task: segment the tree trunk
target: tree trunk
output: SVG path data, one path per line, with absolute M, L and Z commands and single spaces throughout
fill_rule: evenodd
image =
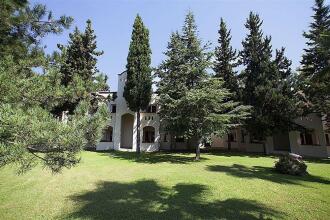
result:
M 140 110 L 138 110 L 137 113 L 137 135 L 136 139 L 137 141 L 136 150 L 137 154 L 140 154 Z
M 195 160 L 198 160 L 196 161 L 200 160 L 200 147 L 203 145 L 201 140 L 199 140 L 199 142 L 196 148 L 196 153 Z

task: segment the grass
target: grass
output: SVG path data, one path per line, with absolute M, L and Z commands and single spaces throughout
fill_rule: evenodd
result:
M 308 170 L 310 175 L 302 177 L 296 177 L 274 173 L 272 168 L 276 158 L 253 155 L 227 154 L 203 154 L 201 162 L 194 162 L 193 154 L 183 153 L 163 153 L 145 154 L 137 158 L 134 153 L 114 152 L 107 153 L 83 152 L 81 165 L 69 170 L 65 170 L 60 174 L 54 175 L 49 172 L 38 167 L 23 175 L 16 175 L 14 167 L 7 167 L 0 170 L 0 219 L 174 219 L 329 219 L 330 213 L 330 160 L 312 160 L 308 162 Z

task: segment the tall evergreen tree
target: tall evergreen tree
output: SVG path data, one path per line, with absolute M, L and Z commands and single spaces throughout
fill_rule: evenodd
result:
M 173 150 L 175 143 L 175 136 L 182 135 L 184 131 L 184 121 L 181 120 L 180 113 L 175 107 L 174 103 L 185 95 L 187 89 L 186 86 L 186 66 L 185 60 L 183 56 L 185 49 L 181 36 L 178 32 L 171 33 L 169 44 L 168 42 L 167 51 L 163 53 L 165 54 L 166 58 L 160 65 L 157 69 L 157 74 L 160 80 L 158 82 L 157 88 L 158 88 L 157 92 L 159 96 L 159 100 L 158 101 L 160 106 L 159 111 L 160 117 L 162 122 L 161 124 L 165 130 L 169 132 L 171 136 L 171 144 L 170 146 Z
M 222 77 L 224 80 L 224 86 L 232 92 L 236 94 L 236 99 L 237 97 L 238 88 L 237 71 L 233 70 L 238 66 L 237 60 L 238 56 L 236 50 L 233 49 L 231 45 L 231 35 L 230 30 L 228 30 L 226 25 L 223 19 L 221 17 L 220 25 L 218 42 L 219 44 L 215 50 L 215 60 L 213 69 L 215 73 L 215 77 Z
M 240 53 L 241 62 L 245 67 L 240 76 L 244 82 L 244 86 L 242 90 L 242 102 L 246 105 L 253 106 L 251 118 L 246 121 L 246 126 L 254 138 L 262 140 L 267 136 L 277 132 L 287 131 L 294 126 L 293 119 L 297 117 L 297 110 L 294 86 L 292 82 L 293 75 L 290 68 L 291 62 L 284 55 L 284 49 L 277 50 L 274 60 L 272 57 L 271 37 L 264 37 L 261 29 L 262 23 L 258 15 L 251 12 L 245 26 L 249 32 L 245 39 L 242 43 L 243 49 Z
M 316 0 L 313 9 L 314 13 L 313 17 L 313 21 L 310 25 L 310 29 L 308 32 L 304 32 L 303 36 L 307 39 L 306 43 L 307 47 L 304 51 L 302 58 L 301 65 L 300 84 L 301 88 L 304 93 L 308 105 L 305 113 L 313 112 L 330 113 L 330 108 L 329 99 L 330 93 L 328 88 L 330 88 L 330 81 L 329 62 L 330 58 L 329 47 L 330 21 L 330 7 L 322 0 Z
M 60 67 L 61 77 L 61 84 L 65 86 L 74 89 L 67 94 L 66 95 L 66 99 L 63 99 L 61 104 L 54 108 L 53 112 L 58 115 L 62 114 L 63 111 L 68 111 L 72 114 L 79 102 L 89 96 L 91 92 L 96 92 L 106 87 L 106 83 L 103 76 L 96 67 L 97 57 L 104 53 L 101 51 L 97 51 L 97 47 L 96 36 L 92 28 L 90 19 L 86 21 L 87 25 L 85 30 L 82 34 L 76 27 L 73 33 L 69 35 L 70 39 L 68 46 L 59 46 L 62 51 L 63 61 Z
M 230 92 L 223 88 L 223 81 L 217 78 L 210 78 L 207 70 L 211 65 L 211 54 L 208 50 L 208 45 L 202 45 L 200 40 L 197 35 L 197 28 L 193 15 L 190 11 L 186 17 L 184 25 L 182 29 L 182 34 L 177 33 L 172 33 L 165 55 L 167 57 L 162 63 L 157 70 L 160 80 L 158 84 L 158 88 L 161 120 L 165 123 L 165 130 L 175 135 L 182 135 L 189 139 L 195 138 L 200 142 L 196 147 L 196 160 L 200 159 L 200 147 L 203 143 L 203 139 L 208 138 L 212 133 L 224 134 L 233 124 L 246 116 L 246 108 L 230 100 Z
M 329 6 L 325 4 L 324 0 L 315 0 L 315 5 L 313 8 L 314 13 L 313 17 L 313 21 L 310 25 L 310 29 L 308 32 L 304 32 L 303 36 L 308 40 L 306 44 L 307 46 L 302 57 L 301 65 L 302 65 L 301 69 L 302 75 L 308 79 L 311 78 L 327 66 L 329 58 L 321 49 L 322 45 L 322 34 L 330 30 L 330 11 Z
M 144 25 L 140 16 L 137 15 L 134 22 L 131 41 L 130 44 L 126 67 L 127 69 L 127 80 L 124 89 L 124 93 L 123 95 L 125 98 L 129 108 L 133 111 L 137 113 L 137 147 L 136 149 L 137 153 L 140 153 L 140 111 L 146 109 L 150 103 L 152 92 L 152 81 L 150 63 L 151 65 L 151 51 L 149 41 L 149 31 Z

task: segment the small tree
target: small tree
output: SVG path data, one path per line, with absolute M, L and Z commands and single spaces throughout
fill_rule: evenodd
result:
M 137 153 L 140 153 L 140 111 L 147 108 L 150 102 L 152 93 L 152 81 L 150 64 L 151 62 L 151 51 L 149 43 L 149 31 L 144 25 L 140 16 L 137 15 L 133 26 L 132 37 L 129 49 L 126 68 L 127 68 L 127 80 L 124 89 L 124 93 L 123 95 L 125 98 L 129 108 L 133 111 L 137 113 L 137 145 L 136 149 Z

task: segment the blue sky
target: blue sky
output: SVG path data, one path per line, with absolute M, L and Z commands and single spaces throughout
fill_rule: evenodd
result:
M 298 67 L 302 52 L 305 45 L 305 40 L 302 36 L 303 31 L 308 29 L 312 13 L 313 0 L 165 0 L 138 0 L 123 0 L 119 1 L 103 0 L 33 0 L 32 3 L 43 3 L 57 16 L 64 14 L 74 17 L 74 24 L 71 29 L 58 36 L 51 35 L 45 38 L 43 43 L 47 46 L 46 50 L 50 52 L 56 49 L 57 43 L 66 44 L 69 32 L 76 26 L 80 29 L 84 29 L 86 20 L 91 19 L 97 36 L 98 48 L 104 51 L 104 55 L 99 58 L 98 68 L 109 76 L 108 82 L 112 91 L 117 90 L 117 74 L 122 72 L 125 68 L 133 21 L 137 13 L 139 13 L 150 32 L 150 40 L 152 52 L 152 65 L 156 66 L 162 61 L 169 37 L 171 32 L 181 29 L 186 14 L 190 10 L 194 13 L 198 28 L 200 38 L 205 42 L 210 41 L 213 49 L 216 45 L 220 18 L 223 17 L 232 31 L 232 44 L 235 49 L 241 49 L 241 42 L 247 33 L 244 24 L 250 11 L 257 12 L 264 21 L 263 28 L 264 34 L 272 36 L 272 43 L 274 48 L 286 47 L 286 54 L 293 62 L 294 70 Z

